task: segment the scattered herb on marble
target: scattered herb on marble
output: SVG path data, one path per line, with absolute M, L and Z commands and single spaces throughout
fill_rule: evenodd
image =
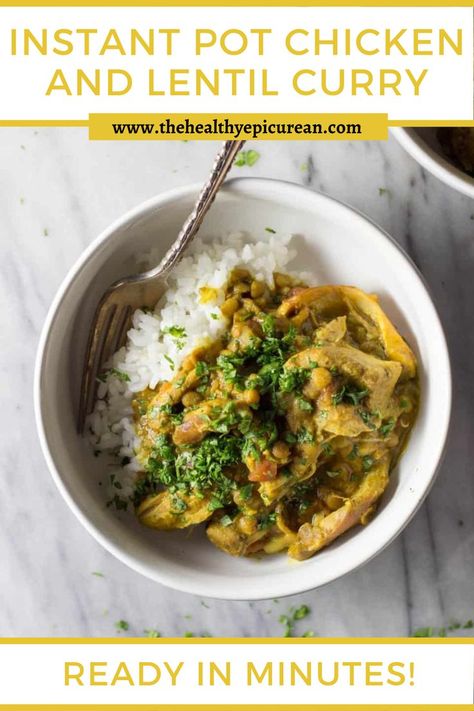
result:
M 98 571 L 93 571 L 92 574 L 93 575 L 97 577 L 105 578 L 104 574 Z
M 152 628 L 148 629 L 144 629 L 144 633 L 147 638 L 157 638 L 161 637 L 161 633 L 157 630 Z
M 295 635 L 295 628 L 298 622 L 308 616 L 311 612 L 310 608 L 307 604 L 303 604 L 295 609 L 290 607 L 289 613 L 280 615 L 279 621 L 283 626 L 283 636 L 286 637 L 300 636 L 305 637 L 310 637 L 315 636 L 314 631 L 310 630 L 305 631 L 302 635 Z M 278 600 L 274 600 L 274 602 L 278 602 Z
M 124 631 L 128 631 L 129 629 L 129 623 L 122 619 L 115 623 L 115 627 L 118 632 Z
M 447 632 L 465 630 L 474 628 L 474 621 L 471 619 L 463 623 L 456 621 L 451 622 L 448 626 L 442 626 L 438 627 L 430 626 L 422 627 L 415 629 L 411 636 L 420 638 L 427 637 L 447 637 Z
M 237 167 L 242 167 L 246 166 L 251 167 L 259 160 L 260 154 L 255 150 L 251 149 L 244 151 L 240 151 L 235 160 L 234 165 Z
M 295 610 L 295 611 L 293 615 L 293 619 L 295 620 L 299 620 L 304 619 L 309 613 L 310 615 L 310 608 L 305 603 Z

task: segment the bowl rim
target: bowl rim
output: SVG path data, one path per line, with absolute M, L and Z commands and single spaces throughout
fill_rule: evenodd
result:
M 245 198 L 254 194 L 262 198 L 268 197 L 267 189 L 290 191 L 316 196 L 324 201 L 329 201 L 339 209 L 354 213 L 368 223 L 403 256 L 426 293 L 432 308 L 432 318 L 438 330 L 439 337 L 437 357 L 443 359 L 442 368 L 446 375 L 444 419 L 442 426 L 442 435 L 434 445 L 436 450 L 434 464 L 422 490 L 412 504 L 404 518 L 394 526 L 389 536 L 355 561 L 350 561 L 340 570 L 332 570 L 316 581 L 308 575 L 305 583 L 292 584 L 293 576 L 286 576 L 284 585 L 256 594 L 242 594 L 238 586 L 231 588 L 227 587 L 224 593 L 217 585 L 215 590 L 206 579 L 193 578 L 192 584 L 165 570 L 153 568 L 110 538 L 90 519 L 69 491 L 56 464 L 48 443 L 47 426 L 43 418 L 42 405 L 43 398 L 42 373 L 52 327 L 58 315 L 62 301 L 78 275 L 93 256 L 97 249 L 123 225 L 154 208 L 176 202 L 181 197 L 197 194 L 202 186 L 197 183 L 178 187 L 158 194 L 142 202 L 125 213 L 103 230 L 79 256 L 66 274 L 56 293 L 50 306 L 40 335 L 35 363 L 33 396 L 36 425 L 42 451 L 51 475 L 59 491 L 72 512 L 92 537 L 102 545 L 104 549 L 130 568 L 150 579 L 178 591 L 212 598 L 232 600 L 260 600 L 286 596 L 310 591 L 342 577 L 366 564 L 391 544 L 414 516 L 424 501 L 435 481 L 446 450 L 452 412 L 452 376 L 449 352 L 443 327 L 429 288 L 415 263 L 397 242 L 373 220 L 362 212 L 346 203 L 326 194 L 292 182 L 270 178 L 239 177 L 228 180 L 221 190 L 226 193 L 233 190 Z
M 441 154 L 428 145 L 418 133 L 415 128 L 395 127 L 391 129 L 391 131 L 400 144 L 409 154 L 415 160 L 423 167 L 445 184 L 457 191 L 465 195 L 474 199 L 474 178 L 472 178 L 457 167 Z

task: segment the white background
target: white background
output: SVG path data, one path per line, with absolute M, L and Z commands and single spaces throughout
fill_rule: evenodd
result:
M 85 119 L 92 112 L 365 112 L 389 112 L 389 119 L 458 119 L 473 119 L 472 74 L 472 8 L 445 8 L 269 8 L 247 7 L 244 11 L 231 7 L 209 8 L 50 8 L 23 8 L 5 7 L 0 9 L 0 120 L 39 119 Z M 284 38 L 291 28 L 320 28 L 323 36 L 329 36 L 333 27 L 355 31 L 368 27 L 379 29 L 444 28 L 455 37 L 457 28 L 464 28 L 464 52 L 461 58 L 448 50 L 445 56 L 402 56 L 397 52 L 387 57 L 382 54 L 371 56 L 357 55 L 333 57 L 329 50 L 318 56 L 292 56 L 284 50 Z M 117 52 L 109 52 L 102 56 L 83 57 L 81 48 L 69 56 L 32 54 L 28 57 L 10 55 L 10 31 L 14 26 L 19 30 L 26 27 L 38 33 L 43 27 L 53 31 L 60 28 L 100 28 L 99 36 L 104 40 L 108 30 L 114 27 L 126 40 L 131 27 L 144 31 L 150 28 L 181 28 L 175 55 L 169 58 L 161 51 L 153 58 L 140 51 L 135 57 L 123 57 Z M 272 89 L 277 83 L 280 93 L 275 97 L 249 97 L 245 91 L 235 98 L 222 84 L 220 96 L 184 97 L 148 96 L 148 68 L 154 68 L 160 88 L 165 88 L 169 67 L 184 68 L 195 66 L 209 70 L 215 67 L 268 67 Z M 421 86 L 420 97 L 414 97 L 412 85 L 406 78 L 400 87 L 405 92 L 399 98 L 390 92 L 385 96 L 326 96 L 320 92 L 308 97 L 296 95 L 292 89 L 292 76 L 301 68 L 318 70 L 324 66 L 335 72 L 340 68 L 369 68 L 376 74 L 380 68 L 410 69 L 417 76 L 425 66 L 429 71 Z M 62 91 L 46 98 L 45 93 L 55 69 L 62 68 L 73 84 L 77 67 L 87 71 L 100 68 L 126 69 L 133 75 L 134 83 L 131 92 L 122 97 L 68 96 Z M 246 53 L 234 57 L 223 54 L 219 48 L 208 50 L 199 57 L 194 56 L 194 32 L 196 27 L 209 27 L 222 31 L 231 27 L 247 31 L 251 28 L 273 28 L 265 57 L 258 57 L 255 41 Z M 313 80 L 305 78 L 305 87 Z M 369 46 L 374 38 L 368 38 L 366 42 Z M 315 87 L 320 85 L 316 76 Z
M 134 644 L 130 645 L 100 644 L 0 645 L 0 667 L 2 671 L 0 703 L 50 703 L 104 703 L 139 704 L 164 703 L 201 704 L 206 703 L 291 704 L 389 703 L 394 704 L 472 704 L 474 645 L 392 644 L 315 644 Z M 307 661 L 324 661 L 325 666 L 335 660 L 415 662 L 415 685 L 368 687 L 362 682 L 351 686 L 345 682 L 328 688 L 315 683 L 312 687 L 302 684 L 280 686 L 276 674 L 272 688 L 266 684 L 246 686 L 246 663 L 252 660 L 259 669 L 268 661 L 293 660 L 304 667 Z M 162 680 L 153 687 L 130 686 L 128 682 L 120 682 L 113 686 L 64 686 L 64 660 L 86 663 L 92 660 L 109 662 L 107 679 L 111 682 L 119 661 L 126 661 L 131 671 L 135 671 L 139 661 L 152 661 L 161 666 L 166 660 L 174 669 L 181 660 L 185 664 L 178 676 L 176 686 L 172 688 L 168 673 L 162 673 Z M 197 685 L 197 660 L 212 660 L 224 667 L 226 660 L 231 662 L 233 671 L 231 687 L 218 682 L 211 688 Z

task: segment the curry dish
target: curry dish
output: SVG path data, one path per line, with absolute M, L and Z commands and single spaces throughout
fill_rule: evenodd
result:
M 474 177 L 474 129 L 467 127 L 459 127 L 457 128 L 448 127 L 438 129 L 437 136 L 444 153 L 460 168 L 468 174 Z
M 368 521 L 389 482 L 389 473 L 400 455 L 416 416 L 419 396 L 416 357 L 379 306 L 377 298 L 351 286 L 304 287 L 285 274 L 275 274 L 272 287 L 254 279 L 246 269 L 233 270 L 226 286 L 226 298 L 221 308 L 230 321 L 227 336 L 199 348 L 184 358 L 173 379 L 138 394 L 134 401 L 135 422 L 141 444 L 137 456 L 143 468 L 135 486 L 134 499 L 137 516 L 143 524 L 161 530 L 180 529 L 205 523 L 208 540 L 231 555 L 269 554 L 288 549 L 289 556 L 300 561 L 311 556 L 353 526 Z

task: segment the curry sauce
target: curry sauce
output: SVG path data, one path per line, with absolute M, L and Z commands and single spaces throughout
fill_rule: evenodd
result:
M 134 402 L 135 422 L 141 445 L 137 456 L 143 468 L 134 491 L 135 512 L 143 524 L 161 530 L 180 529 L 204 523 L 209 541 L 231 555 L 269 554 L 287 549 L 290 557 L 300 560 L 308 558 L 356 524 L 365 524 L 373 514 L 416 418 L 419 396 L 416 359 L 412 351 L 383 312 L 376 297 L 351 286 L 304 286 L 283 274 L 275 274 L 272 287 L 253 278 L 247 270 L 238 269 L 231 272 L 221 310 L 229 322 L 228 332 L 220 339 L 204 344 L 185 357 L 173 379 L 136 395 Z

